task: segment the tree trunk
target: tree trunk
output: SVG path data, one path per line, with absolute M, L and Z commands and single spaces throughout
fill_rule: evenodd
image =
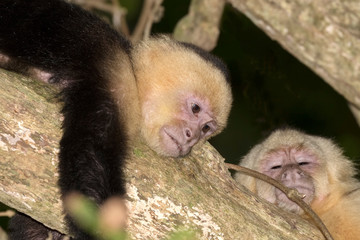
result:
M 160 239 L 179 227 L 183 227 L 195 230 L 199 239 L 323 239 L 318 229 L 299 217 L 281 210 L 253 195 L 232 179 L 224 164 L 224 160 L 213 147 L 207 143 L 200 149 L 195 149 L 189 157 L 179 159 L 159 157 L 147 147 L 140 143 L 133 147 L 126 169 L 128 194 L 127 204 L 130 212 L 128 231 L 134 239 Z M 66 233 L 63 220 L 61 203 L 57 186 L 58 143 L 61 135 L 61 116 L 59 112 L 59 105 L 54 97 L 56 91 L 49 86 L 5 71 L 0 71 L 1 86 L 0 91 L 0 198 L 1 202 L 26 214 L 54 229 Z
M 222 15 L 226 0 L 192 0 L 190 5 L 189 12 L 186 16 L 181 19 L 177 24 L 174 31 L 174 38 L 180 41 L 188 42 L 196 45 L 210 52 L 216 46 L 218 38 L 220 32 L 219 28 Z

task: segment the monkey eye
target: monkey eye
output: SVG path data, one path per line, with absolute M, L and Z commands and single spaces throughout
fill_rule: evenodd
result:
M 278 169 L 282 167 L 281 165 L 276 165 L 272 167 L 270 168 L 272 169 Z
M 192 112 L 195 114 L 199 113 L 201 109 L 200 106 L 194 103 L 192 103 L 191 108 Z
M 207 125 L 204 125 L 202 129 L 203 133 L 206 133 L 211 129 L 209 125 L 205 124 Z
M 302 165 L 306 165 L 310 163 L 308 162 L 299 162 L 298 165 L 300 165 L 301 166 Z

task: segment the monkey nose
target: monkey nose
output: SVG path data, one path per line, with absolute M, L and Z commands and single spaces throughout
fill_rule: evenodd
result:
M 301 170 L 297 169 L 286 170 L 281 176 L 281 179 L 284 180 L 291 181 L 295 181 L 303 176 L 303 172 Z
M 287 172 L 283 173 L 282 177 L 284 180 L 287 176 L 287 173 L 285 173 Z
M 192 134 L 193 136 L 191 129 L 187 128 L 185 128 L 184 133 L 185 137 L 188 139 L 192 138 Z
M 183 130 L 183 134 L 186 142 L 191 146 L 192 146 L 198 142 L 200 134 L 195 131 L 189 127 L 185 127 Z

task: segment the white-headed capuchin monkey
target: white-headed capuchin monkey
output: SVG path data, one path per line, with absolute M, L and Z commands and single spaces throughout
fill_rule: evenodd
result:
M 255 146 L 241 161 L 239 165 L 258 171 L 275 179 L 281 182 L 288 187 L 295 188 L 301 193 L 307 195 L 304 199 L 318 215 L 331 233 L 335 240 L 351 240 L 360 239 L 360 182 L 354 178 L 356 172 L 352 162 L 344 156 L 341 149 L 330 140 L 325 138 L 305 134 L 296 130 L 288 129 L 275 131 L 265 140 L 261 143 Z M 274 187 L 274 186 L 239 172 L 235 174 L 235 179 L 253 192 L 286 210 L 302 215 L 307 218 L 301 208 L 287 198 L 284 193 Z
M 164 36 L 151 38 L 134 46 L 126 39 L 96 17 L 77 6 L 62 0 L 0 0 L 0 65 L 4 68 L 40 78 L 51 83 L 59 83 L 63 88 L 61 96 L 64 103 L 62 111 L 64 115 L 63 134 L 60 144 L 59 165 L 59 185 L 63 199 L 71 192 L 78 192 L 94 200 L 100 207 L 113 197 L 122 198 L 126 192 L 122 169 L 132 139 L 137 136 L 143 137 L 149 146 L 161 155 L 179 157 L 188 154 L 194 145 L 201 143 L 218 133 L 225 127 L 231 106 L 232 100 L 228 70 L 222 61 L 206 52 L 190 44 L 181 43 Z M 14 240 L 32 240 L 47 239 L 49 231 L 40 224 L 22 215 L 17 215 L 10 225 L 10 238 Z M 95 239 L 79 229 L 67 214 L 69 230 L 75 239 Z M 60 239 L 61 235 L 54 232 L 53 239 Z

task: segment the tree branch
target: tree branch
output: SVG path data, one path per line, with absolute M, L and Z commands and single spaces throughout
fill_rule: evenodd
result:
M 221 18 L 225 4 L 226 0 L 192 0 L 190 6 L 188 15 L 187 15 L 179 21 L 174 31 L 174 38 L 180 41 L 188 42 L 199 46 L 208 51 L 211 51 L 216 45 L 220 32 L 219 27 Z
M 227 0 L 235 8 L 244 14 L 273 39 L 277 41 L 287 50 L 320 76 L 338 92 L 346 98 L 352 106 L 352 111 L 360 124 L 360 115 L 359 111 L 360 107 L 360 33 L 360 4 L 358 1 L 346 0 L 335 0 L 329 1 L 325 0 L 311 1 L 294 0 L 290 1 L 254 0 Z
M 163 9 L 161 5 L 163 0 L 144 0 L 143 6 L 142 9 L 139 20 L 138 21 L 134 30 L 131 38 L 132 42 L 136 42 L 149 37 L 150 36 L 151 28 L 154 22 L 159 22 L 162 17 L 163 13 Z
M 198 239 L 242 239 L 245 235 L 250 239 L 260 239 L 271 235 L 271 239 L 322 239 L 322 235 L 317 228 L 298 216 L 284 211 L 255 196 L 233 180 L 224 164 L 224 159 L 207 143 L 200 149 L 195 149 L 191 155 L 185 158 L 177 159 L 160 157 L 140 142 L 132 149 L 125 171 L 127 179 L 129 219 L 128 230 L 133 239 L 160 239 L 180 227 L 192 229 L 196 232 Z M 0 70 L 1 85 L 0 92 L 0 201 L 28 215 L 50 227 L 65 233 L 66 229 L 63 223 L 62 206 L 57 185 L 57 164 L 58 142 L 60 138 L 61 116 L 58 112 L 60 107 L 53 97 L 57 92 L 50 86 L 25 78 L 15 74 Z

